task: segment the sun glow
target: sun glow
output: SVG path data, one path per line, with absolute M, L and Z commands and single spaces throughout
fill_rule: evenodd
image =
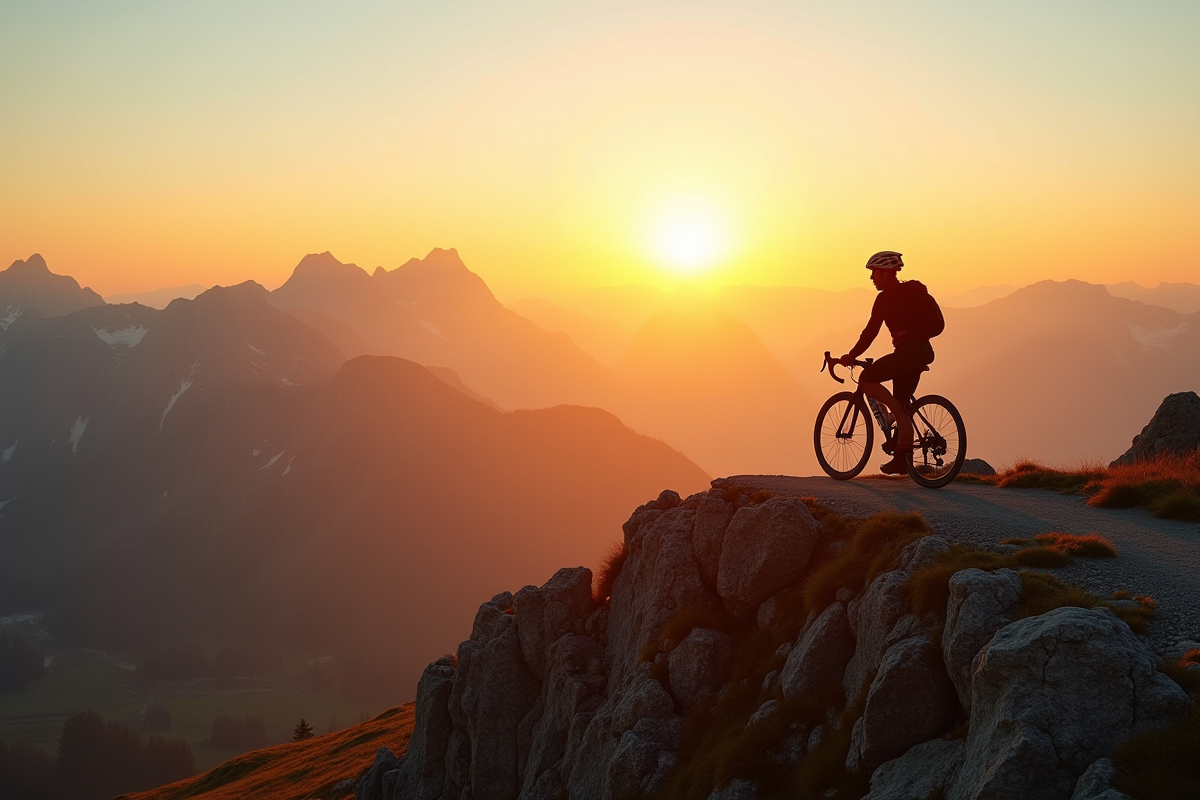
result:
M 673 202 L 655 216 L 650 226 L 650 243 L 655 262 L 677 275 L 695 276 L 714 268 L 728 257 L 730 249 L 730 234 L 727 219 L 714 204 L 693 200 Z

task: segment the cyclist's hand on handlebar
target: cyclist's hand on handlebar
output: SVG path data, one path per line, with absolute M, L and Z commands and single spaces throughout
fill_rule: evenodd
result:
M 853 357 L 848 354 L 845 354 L 835 360 L 840 364 L 844 366 L 853 366 L 855 361 Z

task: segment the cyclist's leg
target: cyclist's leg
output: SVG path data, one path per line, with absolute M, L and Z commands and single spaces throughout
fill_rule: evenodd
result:
M 903 376 L 909 374 L 902 359 L 894 353 L 880 358 L 864 369 L 859 378 L 859 386 L 865 394 L 886 405 L 896 419 L 897 427 L 896 440 L 894 444 L 897 449 L 912 450 L 913 442 L 912 422 L 907 410 L 907 396 L 896 396 L 881 384 L 885 381 L 892 381 L 894 387 Z

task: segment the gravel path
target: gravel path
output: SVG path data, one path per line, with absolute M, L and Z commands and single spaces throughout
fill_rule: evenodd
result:
M 1200 641 L 1200 524 L 1157 519 L 1142 509 L 1113 510 L 1088 507 L 1082 497 L 1061 495 L 1047 490 L 1001 489 L 985 485 L 956 483 L 939 490 L 922 489 L 908 480 L 870 479 L 838 481 L 823 477 L 737 476 L 729 480 L 784 495 L 811 497 L 844 514 L 863 515 L 889 509 L 920 511 L 935 530 L 953 540 L 987 546 L 1011 537 L 1027 538 L 1051 531 L 1079 534 L 1097 532 L 1112 541 L 1119 553 L 1116 559 L 1076 559 L 1072 565 L 1052 572 L 1105 598 L 1118 589 L 1148 595 L 1159 601 L 1158 615 L 1148 635 L 1159 654 L 1171 653 L 1181 641 Z

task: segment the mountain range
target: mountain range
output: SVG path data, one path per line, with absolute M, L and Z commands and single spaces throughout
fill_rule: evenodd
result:
M 273 304 L 265 288 L 249 282 L 174 301 L 161 311 L 138 305 L 96 305 L 49 318 L 32 309 L 22 313 L 0 336 L 0 613 L 49 609 L 55 629 L 77 641 L 132 654 L 173 642 L 244 643 L 365 660 L 379 673 L 414 677 L 452 632 L 469 626 L 475 595 L 532 580 L 561 561 L 598 561 L 616 536 L 628 505 L 668 484 L 699 488 L 709 477 L 684 456 L 660 442 L 636 434 L 605 410 L 572 406 L 505 412 L 471 394 L 454 373 L 391 356 L 362 356 L 348 360 L 326 336 Z M 382 626 L 402 632 L 403 645 L 380 645 L 370 633 Z M 567 530 L 560 524 L 566 506 L 590 512 Z

